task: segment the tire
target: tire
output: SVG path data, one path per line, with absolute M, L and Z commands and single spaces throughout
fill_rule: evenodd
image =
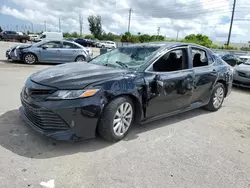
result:
M 75 61 L 77 62 L 81 62 L 86 61 L 86 58 L 85 57 L 81 55 L 82 56 L 78 56 Z
M 37 58 L 34 54 L 30 53 L 28 53 L 24 55 L 23 59 L 24 63 L 29 64 L 35 64 L 37 62 Z
M 212 112 L 219 110 L 221 107 L 223 103 L 225 95 L 225 88 L 223 84 L 221 83 L 216 83 L 216 85 L 215 85 L 211 95 L 210 97 L 210 101 L 209 102 L 205 107 L 205 109 L 209 110 L 210 111 L 214 111 Z M 215 101 L 215 100 L 218 102 L 217 104 Z
M 112 142 L 117 142 L 123 139 L 127 134 L 132 126 L 134 119 L 134 112 L 135 112 L 132 100 L 128 97 L 120 97 L 113 100 L 105 107 L 103 112 L 99 120 L 98 126 L 97 129 L 98 134 L 107 141 Z M 124 113 L 126 110 L 122 113 L 124 114 L 119 117 L 118 116 L 118 110 L 121 112 L 122 107 L 127 107 L 127 111 L 129 113 Z M 123 116 L 125 115 L 127 114 L 127 116 Z M 127 120 L 127 123 L 123 123 L 126 122 Z M 119 133 L 120 130 L 120 135 Z
M 105 48 L 104 44 L 103 46 L 102 44 L 101 48 Z

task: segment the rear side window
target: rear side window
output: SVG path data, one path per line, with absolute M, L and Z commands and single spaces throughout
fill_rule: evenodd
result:
M 41 46 L 47 46 L 49 48 L 61 48 L 61 44 L 60 41 L 53 41 L 45 43 Z
M 68 42 L 63 42 L 63 48 L 70 49 L 76 49 L 80 48 L 80 47 L 72 43 Z
M 193 67 L 199 67 L 208 66 L 208 65 L 213 63 L 213 60 L 205 50 L 197 48 L 192 48 L 192 53 Z

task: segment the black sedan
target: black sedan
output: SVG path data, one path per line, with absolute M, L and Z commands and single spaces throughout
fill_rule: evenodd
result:
M 235 66 L 243 63 L 243 61 L 239 58 L 236 56 L 232 54 L 224 54 L 226 55 L 222 55 L 221 58 L 230 65 L 234 67 Z
M 96 57 L 89 62 L 79 62 L 60 65 L 45 69 L 30 76 L 27 80 L 21 94 L 22 107 L 20 108 L 20 112 L 23 118 L 37 131 L 47 136 L 60 140 L 76 140 L 94 138 L 97 132 L 100 136 L 109 141 L 118 141 L 124 138 L 133 124 L 138 123 L 144 123 L 176 114 L 201 107 L 204 107 L 211 111 L 216 111 L 221 107 L 225 97 L 229 95 L 231 91 L 233 76 L 233 72 L 232 67 L 216 56 L 208 49 L 199 45 L 182 43 L 151 43 L 122 47 L 118 48 Z

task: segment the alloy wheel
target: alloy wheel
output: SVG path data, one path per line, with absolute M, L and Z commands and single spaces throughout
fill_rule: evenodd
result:
M 224 91 L 222 87 L 218 87 L 215 92 L 214 95 L 213 100 L 213 104 L 215 108 L 219 108 L 223 101 L 224 97 Z
M 113 130 L 116 136 L 122 136 L 126 133 L 130 126 L 132 122 L 133 114 L 133 109 L 130 103 L 126 102 L 122 104 L 121 104 L 117 110 L 114 117 L 113 124 Z
M 29 54 L 25 56 L 25 61 L 27 64 L 31 64 L 35 63 L 36 59 L 34 55 L 30 54 Z

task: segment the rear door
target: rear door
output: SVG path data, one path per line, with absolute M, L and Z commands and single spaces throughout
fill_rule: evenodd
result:
M 206 103 L 210 98 L 211 92 L 214 84 L 216 81 L 217 77 L 218 77 L 216 68 L 214 65 L 214 61 L 209 51 L 208 51 L 204 48 L 194 47 L 190 46 L 190 51 L 192 54 L 192 64 L 195 75 L 194 90 L 191 102 L 192 104 L 197 103 L 201 103 L 199 104 Z
M 76 58 L 79 50 L 81 48 L 73 43 L 69 42 L 67 42 L 63 41 L 63 46 L 62 46 L 63 48 L 61 50 L 61 58 L 62 62 L 71 62 L 75 61 Z
M 60 63 L 62 58 L 61 57 L 61 48 L 62 50 L 61 42 L 59 41 L 50 41 L 45 43 L 40 46 L 40 50 L 41 62 L 45 62 Z

